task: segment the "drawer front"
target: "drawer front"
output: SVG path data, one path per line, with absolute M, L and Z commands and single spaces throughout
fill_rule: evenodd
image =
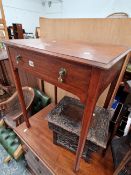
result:
M 40 158 L 38 158 L 28 149 L 25 155 L 25 158 L 29 167 L 33 170 L 32 171 L 38 175 L 53 175 L 53 173 L 47 168 L 48 167 L 44 165 L 39 159 Z
M 89 83 L 91 72 L 91 68 L 90 66 L 86 66 L 65 61 L 61 59 L 56 57 L 38 53 L 32 51 L 28 51 L 24 49 L 13 48 L 9 48 L 12 61 L 14 66 L 19 68 L 23 68 L 37 76 L 42 79 L 57 86 L 75 94 L 79 96 L 79 97 L 84 96 L 86 95 Z M 62 69 L 64 72 L 65 70 L 64 74 L 61 74 Z M 19 60 L 16 60 L 16 57 L 17 57 L 20 56 L 20 58 L 17 58 Z M 60 81 L 63 80 L 63 82 Z

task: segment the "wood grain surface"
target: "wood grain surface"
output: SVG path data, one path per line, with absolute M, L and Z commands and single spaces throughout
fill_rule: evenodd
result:
M 130 50 L 128 47 L 109 44 L 100 44 L 102 43 L 96 44 L 90 44 L 87 42 L 69 41 L 71 40 L 65 41 L 61 40 L 52 40 L 48 41 L 43 39 L 32 39 L 28 40 L 22 39 L 18 39 L 20 40 L 10 40 L 4 41 L 5 44 L 19 48 L 23 48 L 29 50 L 37 52 L 47 55 L 57 57 L 57 59 L 60 59 L 67 60 L 86 65 L 86 64 L 89 65 L 102 68 L 105 69 L 109 69 L 128 53 Z M 20 54 L 21 54 L 19 49 L 15 51 Z
M 50 40 L 68 40 L 85 41 L 91 43 L 100 43 L 109 44 L 124 45 L 130 47 L 131 47 L 131 29 L 130 31 L 131 25 L 131 18 L 123 19 L 117 19 L 105 18 L 107 19 L 101 18 L 74 18 L 68 19 L 70 18 L 62 19 L 54 19 L 41 17 L 40 20 L 40 28 L 41 38 L 47 39 Z
M 75 173 L 72 171 L 75 155 L 72 153 L 60 147 L 53 144 L 53 136 L 51 131 L 49 130 L 47 120 L 44 119 L 47 115 L 50 110 L 54 108 L 54 104 L 52 104 L 42 110 L 31 118 L 30 121 L 32 127 L 28 129 L 26 128 L 26 124 L 24 123 L 19 126 L 19 127 L 15 128 L 15 132 L 36 156 L 50 169 L 57 175 L 76 175 L 74 174 L 81 175 L 99 175 L 97 174 L 104 175 L 112 175 L 113 173 L 113 169 L 111 155 L 109 152 L 105 158 L 103 158 L 99 155 L 94 155 L 94 159 L 92 163 L 90 164 L 87 163 L 83 160 L 81 160 L 81 166 L 79 172 Z

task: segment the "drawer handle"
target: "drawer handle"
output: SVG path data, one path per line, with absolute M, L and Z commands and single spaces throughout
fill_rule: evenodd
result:
M 22 56 L 21 55 L 17 55 L 16 58 L 16 63 L 19 64 L 19 62 L 22 58 Z
M 64 81 L 64 77 L 66 76 L 67 72 L 65 68 L 60 68 L 59 73 L 58 82 L 63 83 Z

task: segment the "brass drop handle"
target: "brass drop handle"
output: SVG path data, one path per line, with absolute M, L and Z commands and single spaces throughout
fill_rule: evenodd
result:
M 22 58 L 22 56 L 21 55 L 17 55 L 16 58 L 16 63 L 19 64 L 19 62 Z
M 64 77 L 66 76 L 67 72 L 65 68 L 60 68 L 59 73 L 58 82 L 63 83 L 64 81 Z

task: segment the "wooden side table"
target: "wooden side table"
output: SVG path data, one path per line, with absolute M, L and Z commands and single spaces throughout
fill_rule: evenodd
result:
M 78 96 L 85 107 L 84 113 L 82 121 L 81 132 L 76 157 L 74 169 L 75 171 L 79 171 L 80 158 L 82 154 L 87 134 L 92 116 L 96 103 L 99 97 L 106 87 L 111 83 L 110 89 L 105 102 L 104 107 L 107 108 L 112 94 L 118 78 L 119 74 L 123 64 L 126 57 L 130 57 L 130 49 L 122 46 L 109 45 L 101 44 L 90 44 L 82 42 L 60 41 L 45 41 L 41 39 L 34 39 L 30 40 L 20 40 L 4 41 L 7 47 L 10 63 L 14 74 L 15 82 L 18 92 L 20 101 L 27 127 L 30 128 L 30 123 L 27 114 L 23 97 L 21 85 L 19 76 L 18 69 L 22 69 L 54 85 L 70 92 Z

